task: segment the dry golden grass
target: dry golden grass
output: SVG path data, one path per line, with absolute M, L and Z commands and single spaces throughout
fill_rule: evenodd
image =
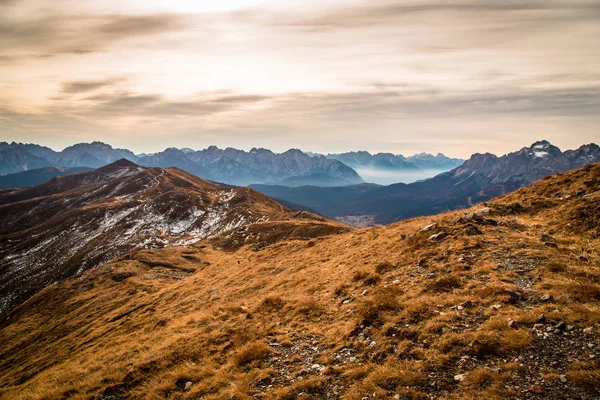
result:
M 13 399 L 95 398 L 246 399 L 320 399 L 325 398 L 368 399 L 445 397 L 461 399 L 478 398 L 520 398 L 510 386 L 519 384 L 523 371 L 510 361 L 540 344 L 531 328 L 541 314 L 584 328 L 600 323 L 600 237 L 596 217 L 590 214 L 600 205 L 600 192 L 583 184 L 600 173 L 600 165 L 550 179 L 488 203 L 490 224 L 479 225 L 482 235 L 464 236 L 465 224 L 457 219 L 469 211 L 460 211 L 406 221 L 386 227 L 355 230 L 323 237 L 285 239 L 284 233 L 293 231 L 290 226 L 275 231 L 266 246 L 224 246 L 228 242 L 220 238 L 195 245 L 135 252 L 68 281 L 49 287 L 18 309 L 0 328 L 0 398 Z M 588 397 L 597 393 L 599 364 L 588 359 L 571 364 L 566 374 L 569 382 Z M 435 242 L 419 230 L 433 221 L 447 236 Z M 554 236 L 558 247 L 547 246 L 539 239 L 542 232 Z M 561 200 L 554 193 L 571 194 L 587 188 L 586 194 Z M 549 365 L 540 365 L 536 373 L 555 374 Z M 164 271 L 165 266 L 184 272 L 176 277 Z M 517 213 L 509 211 L 517 201 L 523 208 Z M 597 335 L 588 334 L 585 339 L 599 344 Z M 463 356 L 470 357 L 462 370 L 458 366 Z M 466 376 L 460 383 L 452 378 L 460 372 Z M 506 322 L 511 319 L 519 322 L 513 329 Z M 571 386 L 565 386 L 563 395 L 568 397 Z M 542 294 L 552 296 L 542 303 Z

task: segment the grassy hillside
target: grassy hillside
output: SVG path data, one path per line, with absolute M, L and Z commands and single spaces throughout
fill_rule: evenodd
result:
M 541 181 L 473 209 L 405 221 L 388 226 L 317 237 L 301 220 L 238 228 L 226 236 L 186 246 L 130 252 L 75 279 L 46 288 L 12 313 L 0 328 L 0 397 L 10 399 L 119 399 L 123 398 L 218 399 L 414 399 L 437 398 L 468 399 L 594 399 L 600 397 L 600 163 Z

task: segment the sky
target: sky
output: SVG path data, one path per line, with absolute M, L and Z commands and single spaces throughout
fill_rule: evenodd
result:
M 600 0 L 480 0 L 329 1 L 231 0 L 127 0 L 0 0 L 0 141 L 36 142 L 59 150 L 74 143 L 98 140 L 139 153 L 159 151 L 170 146 L 200 149 L 212 145 L 241 148 L 264 147 L 280 152 L 292 148 L 325 153 L 358 150 L 412 154 L 424 151 L 464 158 L 477 151 L 504 154 L 545 138 L 565 150 L 600 139 Z

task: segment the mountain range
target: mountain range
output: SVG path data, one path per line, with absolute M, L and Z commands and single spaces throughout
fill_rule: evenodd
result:
M 360 183 L 362 179 L 353 169 L 336 160 L 331 160 L 324 157 L 311 157 L 297 149 L 292 149 L 280 154 L 264 149 L 253 149 L 248 152 L 231 148 L 221 149 L 214 146 L 198 151 L 183 149 L 169 148 L 159 153 L 135 155 L 130 150 L 116 149 L 102 142 L 82 143 L 68 147 L 59 153 L 49 148 L 33 144 L 1 142 L 0 147 L 0 175 L 4 175 L 48 167 L 68 168 L 79 167 L 98 168 L 123 158 L 141 165 L 164 168 L 174 166 L 208 180 L 243 186 L 252 183 L 279 183 L 294 186 L 308 184 L 323 186 L 337 186 Z
M 460 164 L 463 160 L 449 158 L 441 154 L 435 156 L 424 153 L 409 157 L 383 153 L 373 155 L 363 151 L 339 154 L 322 155 L 313 153 L 305 153 L 296 149 L 291 149 L 283 153 L 275 153 L 267 149 L 253 148 L 248 152 L 231 148 L 221 149 L 211 146 L 203 150 L 168 148 L 161 152 L 149 154 L 137 154 L 125 149 L 115 149 L 103 142 L 81 143 L 66 148 L 60 152 L 35 144 L 12 143 L 0 142 L 0 176 L 45 168 L 98 168 L 123 158 L 141 165 L 155 167 L 169 167 L 174 166 L 205 179 L 232 185 L 245 186 L 251 184 L 278 184 L 295 187 L 307 185 L 331 187 L 362 183 L 364 181 L 354 168 L 369 168 L 379 171 L 418 171 L 425 170 L 446 171 Z M 25 183 L 19 183 L 19 179 L 28 184 L 36 184 L 43 183 L 43 177 L 63 175 L 64 170 L 45 170 L 8 178 L 3 182 L 18 182 L 10 185 L 0 182 L 0 187 L 24 187 Z M 392 181 L 399 182 L 392 176 Z
M 426 153 L 422 153 L 407 157 L 390 153 L 380 153 L 372 154 L 366 151 L 360 151 L 356 152 L 349 152 L 336 154 L 332 153 L 326 155 L 327 158 L 338 160 L 355 169 L 366 168 L 370 168 L 386 170 L 414 170 L 416 169 L 446 171 L 455 168 L 462 164 L 464 160 L 456 158 L 450 158 L 440 153 L 434 155 Z
M 55 177 L 43 184 L 20 189 L 0 191 L 0 215 L 2 223 L 0 227 L 0 315 L 53 282 L 71 277 L 125 253 L 134 248 L 152 248 L 193 243 L 248 224 L 263 228 L 273 221 L 297 221 L 296 232 L 301 232 L 300 228 L 311 229 L 315 232 L 347 229 L 345 227 L 306 212 L 294 212 L 263 195 L 248 188 L 235 188 L 203 180 L 177 168 L 144 167 L 122 159 L 96 170 Z M 164 264 L 163 274 L 176 273 Z
M 584 145 L 575 150 L 562 151 L 546 141 L 540 141 L 518 151 L 499 157 L 490 153 L 482 154 L 475 154 L 461 166 L 432 178 L 410 184 L 396 184 L 385 186 L 362 184 L 337 188 L 323 188 L 311 186 L 296 188 L 273 185 L 250 185 L 255 189 L 270 196 L 306 206 L 323 215 L 359 226 L 378 224 L 387 224 L 404 219 L 422 215 L 428 215 L 469 206 L 515 190 L 543 177 L 576 168 L 586 164 L 600 161 L 600 148 L 595 144 Z

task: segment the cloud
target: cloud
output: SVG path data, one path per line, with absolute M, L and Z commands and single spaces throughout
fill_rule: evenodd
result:
M 423 14 L 442 13 L 447 16 L 471 17 L 482 22 L 487 19 L 500 16 L 518 19 L 512 22 L 519 23 L 518 17 L 528 20 L 547 21 L 562 19 L 600 18 L 600 5 L 593 1 L 576 1 L 569 2 L 547 1 L 515 1 L 493 0 L 477 0 L 475 1 L 448 1 L 430 2 L 424 1 L 418 2 L 396 1 L 378 2 L 368 5 L 346 7 L 308 17 L 285 18 L 275 19 L 274 25 L 295 27 L 300 27 L 310 30 L 322 30 L 347 29 L 379 26 L 410 17 L 417 17 Z
M 158 14 L 141 16 L 131 15 L 44 15 L 25 19 L 21 18 L 11 18 L 0 16 L 0 56 L 33 55 L 40 57 L 54 56 L 58 54 L 76 54 L 83 55 L 104 50 L 117 43 L 132 39 L 146 37 L 168 32 L 181 28 L 183 17 L 171 14 Z
M 76 94 L 88 92 L 92 91 L 109 86 L 113 86 L 124 79 L 111 78 L 113 79 L 98 80 L 74 81 L 66 82 L 62 84 L 62 92 L 68 94 Z
M 119 90 L 117 91 L 101 93 L 86 97 L 73 103 L 67 102 L 61 102 L 48 108 L 53 113 L 75 115 L 93 119 L 97 118 L 101 119 L 127 117 L 142 117 L 146 120 L 161 120 L 178 117 L 201 117 L 239 109 L 270 100 L 269 96 L 246 94 L 230 94 L 219 92 L 200 93 L 189 99 L 167 99 L 164 95 L 153 93 L 142 94 Z M 103 87 L 108 83 L 104 82 L 76 82 L 75 87 L 79 90 L 82 86 L 86 89 Z

